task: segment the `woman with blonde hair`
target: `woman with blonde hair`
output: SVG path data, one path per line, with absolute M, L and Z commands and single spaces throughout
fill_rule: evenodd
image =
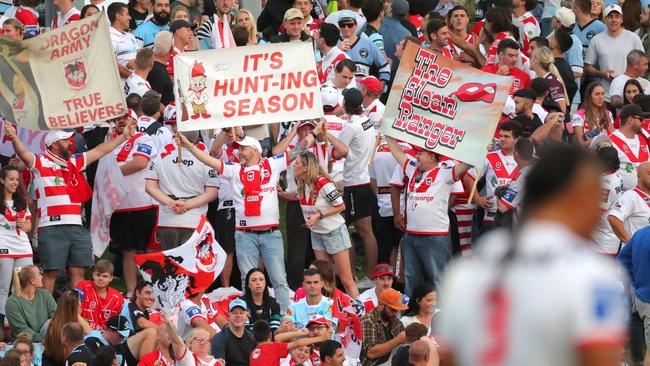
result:
M 294 161 L 293 172 L 297 186 L 296 194 L 301 206 L 305 220 L 311 232 L 311 242 L 316 258 L 322 260 L 334 261 L 336 269 L 347 294 L 353 298 L 357 298 L 359 293 L 353 277 L 349 255 L 349 250 L 351 243 L 344 218 L 339 214 L 345 210 L 345 205 L 342 198 L 322 167 L 317 156 L 310 151 L 302 151 Z
M 552 51 L 547 47 L 539 47 L 534 50 L 530 62 L 531 69 L 535 72 L 538 77 L 546 79 L 549 87 L 549 97 L 558 104 L 563 114 L 566 113 L 569 102 L 568 99 L 568 94 L 563 80 L 558 70 L 554 64 L 555 58 Z
M 206 330 L 202 328 L 196 328 L 190 332 L 187 341 L 187 348 L 196 356 L 197 366 L 213 366 L 217 363 L 217 359 L 210 354 L 211 349 L 210 336 Z
M 249 36 L 248 45 L 254 45 L 258 44 L 257 31 L 256 22 L 254 17 L 252 13 L 248 10 L 244 9 L 240 9 L 237 13 L 236 17 L 236 21 L 237 25 L 241 25 L 245 27 L 249 32 Z
M 67 323 L 74 322 L 80 323 L 84 329 L 85 335 L 92 330 L 86 320 L 81 317 L 80 305 L 81 301 L 80 296 L 80 292 L 73 290 L 68 290 L 59 297 L 56 311 L 52 317 L 48 327 L 46 335 L 43 344 L 44 348 L 43 353 L 43 365 L 65 365 L 67 355 L 65 354 L 64 347 L 62 340 L 62 334 L 63 328 Z

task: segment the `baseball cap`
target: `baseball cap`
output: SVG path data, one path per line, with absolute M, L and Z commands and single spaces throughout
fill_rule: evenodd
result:
M 247 310 L 247 305 L 245 301 L 239 298 L 232 300 L 229 304 L 229 312 L 233 310 L 234 308 L 239 307 L 244 308 L 242 309 Z
M 165 107 L 165 108 L 163 116 L 164 124 L 176 124 L 176 108 L 175 103 L 171 102 Z
M 303 15 L 302 11 L 296 8 L 290 8 L 285 12 L 283 21 L 284 20 L 285 21 L 296 19 L 304 19 L 304 15 Z
M 394 267 L 389 264 L 381 263 L 383 264 L 377 264 L 374 269 L 373 273 L 372 278 L 375 279 L 382 276 L 387 275 L 395 276 L 394 269 Z
M 330 326 L 330 322 L 324 317 L 321 315 L 312 315 L 308 321 L 305 327 L 309 329 L 309 326 L 313 324 L 317 324 L 324 325 L 328 327 Z
M 256 148 L 262 154 L 262 150 L 260 142 L 256 139 L 250 136 L 245 136 L 242 140 L 234 142 L 233 145 L 235 147 L 243 146 Z
M 604 8 L 604 16 L 607 17 L 610 13 L 615 11 L 622 15 L 623 13 L 623 12 L 620 6 L 616 4 L 611 4 Z
M 130 333 L 130 329 L 128 321 L 126 317 L 122 315 L 115 315 L 108 320 L 106 324 L 106 328 L 117 332 L 125 338 L 129 337 Z
M 75 133 L 73 132 L 69 132 L 61 130 L 53 130 L 49 132 L 48 132 L 44 140 L 46 147 L 50 146 L 57 141 L 62 140 L 68 139 Z
M 408 309 L 405 299 L 402 293 L 396 290 L 392 289 L 386 289 L 380 293 L 378 299 L 379 303 L 387 306 L 394 310 L 401 311 Z
M 192 26 L 188 21 L 181 19 L 173 21 L 170 25 L 169 30 L 173 33 L 178 30 L 182 28 L 187 28 L 192 29 Z
M 324 107 L 335 107 L 338 105 L 339 97 L 337 90 L 333 86 L 325 85 L 321 87 L 320 93 L 322 102 Z
M 628 118 L 631 117 L 636 117 L 640 119 L 643 119 L 648 116 L 648 113 L 645 113 L 642 108 L 638 105 L 634 104 L 628 104 L 623 107 L 620 112 L 620 117 L 621 121 L 623 121 Z
M 309 125 L 315 128 L 316 127 L 316 123 L 315 121 L 311 119 L 306 119 L 308 120 L 303 120 L 299 122 L 298 127 L 298 128 Z
M 519 97 L 534 100 L 536 99 L 536 95 L 534 91 L 530 88 L 524 88 L 517 90 L 514 94 L 515 97 Z
M 575 15 L 571 9 L 564 7 L 562 7 L 556 10 L 555 16 L 562 26 L 566 27 L 567 28 L 571 27 L 576 22 Z
M 351 107 L 359 106 L 361 105 L 363 101 L 363 97 L 361 93 L 358 89 L 354 88 L 350 88 L 343 91 L 344 103 L 346 106 Z
M 368 76 L 358 82 L 362 84 L 363 84 L 370 93 L 376 94 L 381 93 L 382 89 L 381 86 L 381 82 L 376 77 L 372 76 Z
M 356 23 L 356 15 L 353 11 L 349 10 L 342 10 L 341 12 L 340 10 L 338 17 L 338 21 L 339 23 L 345 20 L 354 20 Z

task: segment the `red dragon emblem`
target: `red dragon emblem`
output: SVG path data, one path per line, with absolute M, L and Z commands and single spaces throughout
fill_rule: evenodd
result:
M 74 89 L 81 89 L 85 86 L 86 82 L 87 72 L 85 64 L 83 59 L 78 58 L 68 62 L 64 67 L 66 81 L 69 86 Z

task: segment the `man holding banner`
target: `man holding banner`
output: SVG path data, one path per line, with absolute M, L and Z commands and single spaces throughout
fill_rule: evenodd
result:
M 5 122 L 5 134 L 12 142 L 14 150 L 32 172 L 38 203 L 39 255 L 44 273 L 43 282 L 45 289 L 52 293 L 57 274 L 60 269 L 69 268 L 72 288 L 84 278 L 85 267 L 93 265 L 92 244 L 88 230 L 82 226 L 81 213 L 81 204 L 91 198 L 92 191 L 82 172 L 90 164 L 116 149 L 121 144 L 133 136 L 135 126 L 130 123 L 116 139 L 102 143 L 93 149 L 81 154 L 70 155 L 71 143 L 69 139 L 75 133 L 52 129 L 45 137 L 46 151 L 42 154 L 35 154 L 28 151 L 18 137 L 15 129 L 10 122 Z

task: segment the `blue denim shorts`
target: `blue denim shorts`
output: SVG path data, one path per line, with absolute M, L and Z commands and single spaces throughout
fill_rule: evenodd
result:
M 351 248 L 351 243 L 346 224 L 342 224 L 337 228 L 326 234 L 311 232 L 311 241 L 313 250 L 322 251 L 326 252 L 331 255 L 336 254 L 344 250 Z

